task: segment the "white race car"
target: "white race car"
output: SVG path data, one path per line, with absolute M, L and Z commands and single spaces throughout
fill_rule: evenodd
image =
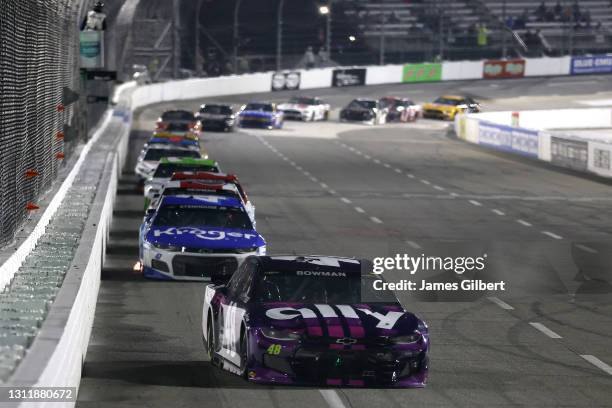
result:
M 220 171 L 218 163 L 211 159 L 201 159 L 172 157 L 163 157 L 157 166 L 153 175 L 146 179 L 144 185 L 145 207 L 146 209 L 154 195 L 160 192 L 164 184 L 171 179 L 174 173 L 179 172 L 196 172 L 200 171 L 205 172 L 219 173 Z
M 199 147 L 197 144 L 191 145 L 184 145 L 173 143 L 160 143 L 150 142 L 144 146 L 138 157 L 134 171 L 140 178 L 145 179 L 152 177 L 160 160 L 165 157 L 178 157 L 201 158 L 206 158 L 208 157 L 203 157 Z
M 330 105 L 322 102 L 319 98 L 313 97 L 297 96 L 291 98 L 288 102 L 279 105 L 278 109 L 283 112 L 285 119 L 294 120 L 312 121 L 325 120 L 329 119 Z

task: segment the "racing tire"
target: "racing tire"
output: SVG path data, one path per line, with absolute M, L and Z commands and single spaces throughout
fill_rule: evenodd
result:
M 323 121 L 328 121 L 329 119 L 329 111 L 325 111 L 323 118 Z
M 210 319 L 207 328 L 207 335 L 208 341 L 203 339 L 207 354 L 212 365 L 220 368 L 220 361 L 216 354 L 216 344 L 213 324 Z
M 248 360 L 249 356 L 248 349 L 248 335 L 246 330 L 243 331 L 240 342 L 240 364 L 239 371 L 238 375 L 246 379 L 248 378 Z

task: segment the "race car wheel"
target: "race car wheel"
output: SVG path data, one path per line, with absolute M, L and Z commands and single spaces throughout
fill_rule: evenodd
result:
M 205 345 L 206 347 L 207 354 L 212 365 L 215 366 L 220 366 L 220 362 L 218 357 L 216 355 L 216 344 L 214 332 L 213 323 L 209 320 L 207 331 L 207 340 Z
M 323 120 L 326 121 L 329 119 L 329 111 L 325 111 L 324 115 Z
M 243 329 L 240 344 L 240 366 L 239 375 L 242 377 L 247 378 L 248 368 L 248 355 L 249 357 L 248 348 L 248 336 L 245 329 L 244 331 Z

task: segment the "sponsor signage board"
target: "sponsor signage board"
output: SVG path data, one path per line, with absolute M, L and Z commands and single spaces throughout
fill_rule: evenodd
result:
M 539 137 L 537 131 L 490 123 L 481 121 L 479 124 L 479 136 L 478 143 L 495 149 L 519 154 L 530 157 L 537 158 L 539 149 Z
M 301 72 L 290 71 L 292 72 L 277 72 L 272 74 L 271 87 L 272 91 L 292 90 L 296 90 L 300 89 L 301 79 Z
M 80 31 L 80 56 L 81 68 L 102 68 L 104 64 L 104 52 L 103 31 Z
M 421 82 L 430 82 L 441 81 L 442 75 L 442 64 L 438 63 L 423 63 L 419 64 L 408 64 L 404 65 L 402 73 L 402 83 Z
M 525 60 L 521 59 L 515 59 L 511 60 L 488 60 L 484 62 L 483 69 L 483 78 L 487 79 L 510 78 L 519 78 L 524 76 L 525 70 Z
M 580 56 L 572 57 L 570 73 L 573 75 L 586 74 L 593 74 L 612 73 L 612 55 L 594 55 L 592 56 Z
M 560 166 L 582 171 L 586 171 L 588 166 L 588 142 L 580 140 L 565 138 L 557 136 L 551 136 L 551 162 Z
M 332 87 L 337 87 L 356 86 L 365 85 L 366 72 L 366 68 L 356 68 L 352 69 L 337 69 L 333 70 L 332 77 Z

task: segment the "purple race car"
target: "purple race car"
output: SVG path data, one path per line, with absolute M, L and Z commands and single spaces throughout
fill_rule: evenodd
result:
M 427 378 L 429 337 L 427 325 L 412 313 L 406 312 L 392 292 L 374 291 L 372 283 L 382 278 L 371 273 L 371 263 L 350 258 L 307 256 L 252 256 L 246 259 L 226 285 L 207 285 L 205 294 L 202 326 L 204 343 L 212 363 L 256 383 L 301 384 L 332 386 L 353 386 L 424 387 Z

